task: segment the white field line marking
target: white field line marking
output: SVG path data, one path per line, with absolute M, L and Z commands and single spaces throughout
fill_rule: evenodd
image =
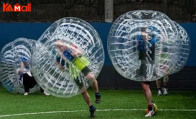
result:
M 62 113 L 69 113 L 80 112 L 84 112 L 88 110 L 75 110 L 73 111 L 55 111 L 41 112 L 27 113 L 13 114 L 4 115 L 0 115 L 0 118 L 7 117 L 22 116 L 28 115 L 32 115 L 47 114 Z M 141 111 L 146 109 L 97 109 L 96 111 L 100 112 L 115 111 Z M 196 112 L 196 109 L 158 109 L 158 111 L 178 111 L 176 112 L 180 111 L 191 112 Z

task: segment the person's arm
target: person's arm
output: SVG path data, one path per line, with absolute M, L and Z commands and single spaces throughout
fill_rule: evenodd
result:
M 56 63 L 60 70 L 65 70 L 65 66 L 64 68 L 66 61 L 65 63 L 64 57 L 63 59 L 61 55 L 63 54 L 58 53 L 59 56 L 56 57 Z M 66 58 L 65 57 L 65 59 L 66 59 Z
M 78 57 L 82 55 L 83 54 L 81 50 L 77 49 L 77 48 L 72 46 L 71 44 L 70 47 L 70 48 L 72 51 L 71 55 L 75 57 Z
M 58 66 L 60 70 L 65 70 L 65 67 L 62 66 L 60 62 L 56 61 L 57 65 Z
M 28 61 L 29 71 L 30 69 L 30 73 L 33 77 L 32 69 L 30 63 Z
M 19 74 L 19 75 L 23 73 L 25 67 L 23 62 L 21 62 L 20 67 L 17 73 Z

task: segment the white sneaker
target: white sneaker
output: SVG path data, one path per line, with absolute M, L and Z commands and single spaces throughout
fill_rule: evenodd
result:
M 154 103 L 152 103 L 152 110 L 150 110 L 146 109 L 146 113 L 145 117 L 150 117 L 154 115 L 157 111 L 158 109 L 156 104 Z
M 150 117 L 154 115 L 156 113 L 152 110 L 148 112 L 145 116 L 146 117 Z
M 27 96 L 28 94 L 28 92 L 25 92 L 24 95 Z
M 167 88 L 162 88 L 163 92 L 163 95 L 167 95 L 168 93 L 167 89 L 168 90 Z
M 161 90 L 158 90 L 158 94 L 156 95 L 161 96 L 162 94 Z
M 47 96 L 51 94 L 48 94 L 48 93 L 44 91 L 43 94 Z

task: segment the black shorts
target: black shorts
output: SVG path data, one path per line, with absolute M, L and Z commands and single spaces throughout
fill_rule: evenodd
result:
M 84 86 L 83 82 L 79 80 L 78 76 L 76 79 L 74 79 L 75 82 L 79 88 L 80 89 L 84 87 Z
M 79 77 L 75 78 L 77 79 L 74 79 L 76 84 L 78 85 L 79 89 L 83 88 L 84 86 L 83 82 L 79 80 Z M 84 75 L 85 76 L 87 76 L 91 71 L 86 65 L 81 71 Z
M 149 81 L 146 81 L 142 82 L 142 83 L 150 85 L 152 83 Z
M 84 75 L 85 76 L 87 76 L 91 71 L 86 65 L 81 71 Z
M 33 88 L 37 83 L 33 76 L 29 76 L 26 72 L 24 75 L 23 73 L 23 83 L 24 87 Z

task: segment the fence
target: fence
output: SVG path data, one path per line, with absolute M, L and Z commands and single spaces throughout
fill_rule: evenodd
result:
M 153 10 L 160 11 L 166 14 L 173 20 L 179 22 L 196 22 L 196 0 L 107 0 L 53 0 L 2 0 L 1 3 L 2 9 L 3 7 L 3 3 L 8 3 L 12 5 L 12 6 L 18 3 L 21 5 L 26 5 L 27 3 L 31 3 L 31 12 L 3 12 L 3 10 L 0 10 L 0 15 L 1 13 L 0 20 L 2 22 L 18 22 L 16 21 L 23 22 L 52 22 L 58 20 L 59 18 L 66 17 L 77 17 L 83 19 L 87 21 L 100 22 L 104 22 L 106 18 L 105 17 L 108 9 L 104 8 L 109 4 L 110 4 L 113 15 L 112 15 L 114 20 L 122 14 L 129 11 L 134 10 L 142 10 L 140 9 L 149 10 Z M 107 2 L 110 1 L 110 3 Z

